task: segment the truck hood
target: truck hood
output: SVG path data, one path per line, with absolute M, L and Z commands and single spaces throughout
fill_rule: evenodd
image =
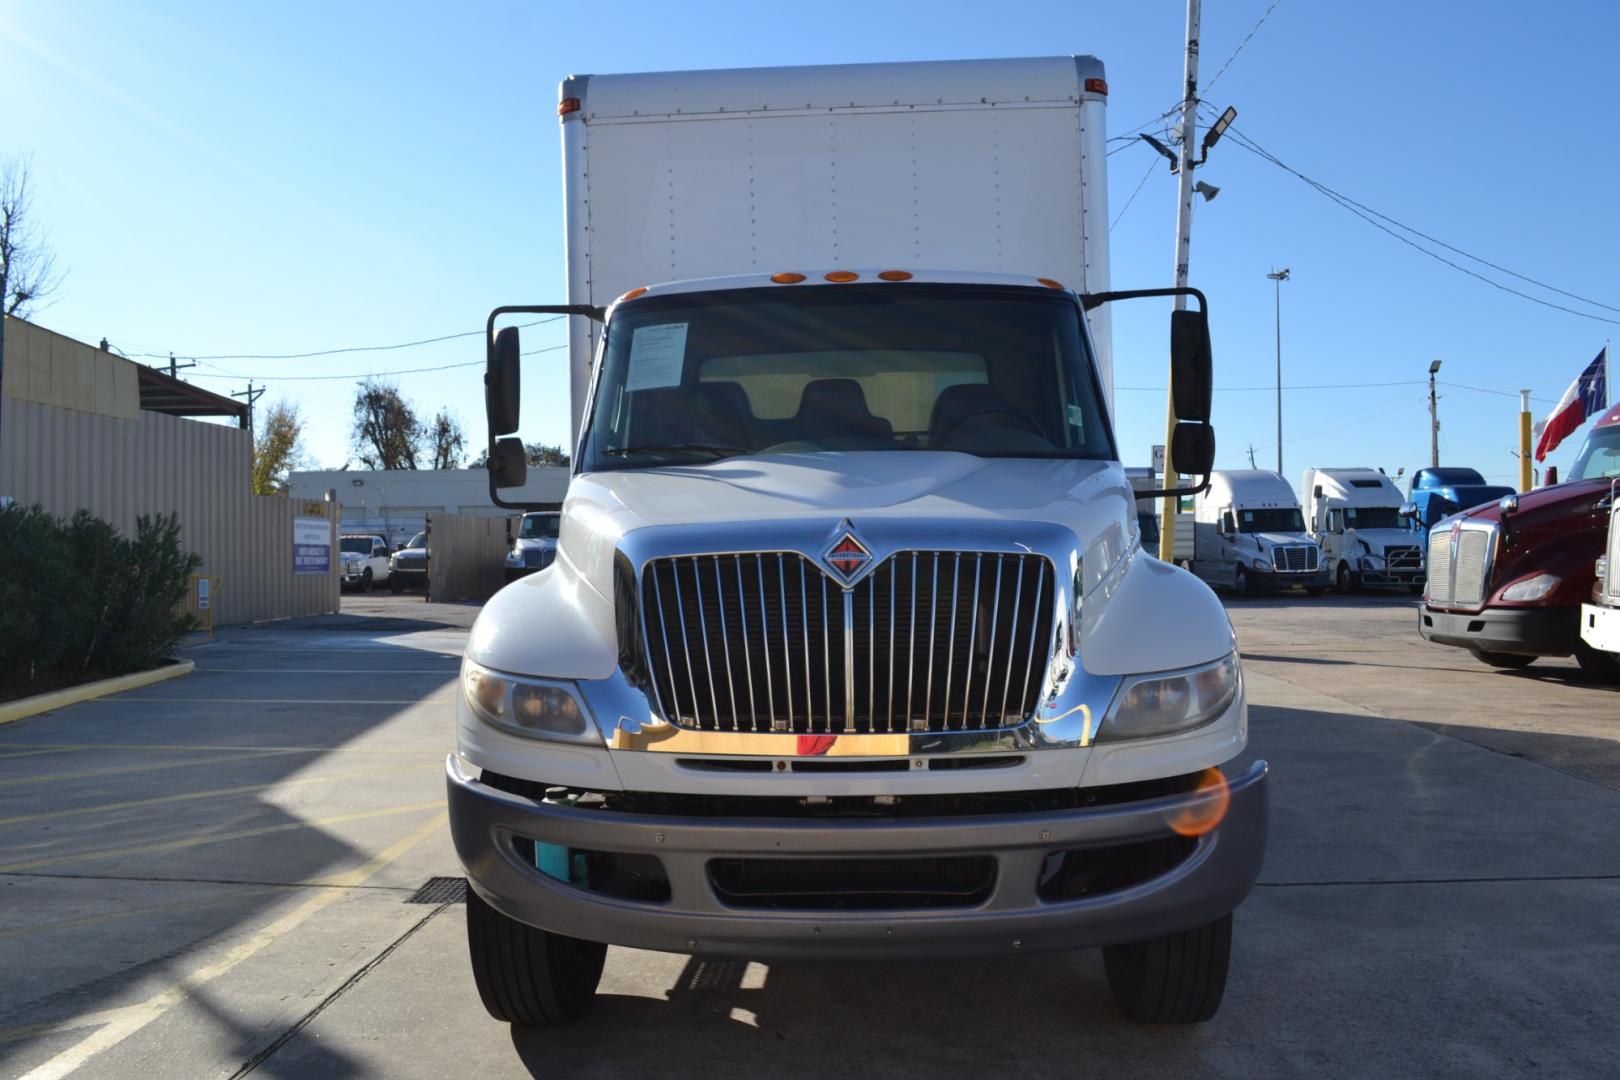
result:
M 1314 546 L 1316 542 L 1307 533 L 1267 532 L 1239 534 L 1243 537 L 1251 538 L 1258 541 L 1260 546 L 1268 550 L 1275 547 L 1287 545 L 1310 545 Z
M 1610 482 L 1608 478 L 1600 478 L 1572 481 L 1519 494 L 1517 511 L 1511 516 L 1515 526 L 1537 524 L 1570 515 L 1590 512 L 1609 494 Z M 1502 518 L 1497 500 L 1466 509 L 1457 516 L 1470 520 L 1497 522 Z
M 642 529 L 724 522 L 739 527 L 739 544 L 747 550 L 746 527 L 751 522 L 804 520 L 806 553 L 815 555 L 824 535 L 846 517 L 859 529 L 864 519 L 946 519 L 966 525 L 976 520 L 1049 522 L 1073 528 L 1082 552 L 1111 524 L 1124 535 L 1135 535 L 1134 497 L 1118 464 L 1086 460 L 991 459 L 953 452 L 883 451 L 748 456 L 702 465 L 580 474 L 569 485 L 560 550 L 604 596 L 612 596 L 612 555 L 622 537 Z
M 1364 541 L 1371 547 L 1373 554 L 1380 554 L 1390 548 L 1413 547 L 1422 547 L 1425 541 L 1421 533 L 1406 529 L 1378 528 L 1380 529 L 1356 529 L 1348 535 L 1352 541 Z

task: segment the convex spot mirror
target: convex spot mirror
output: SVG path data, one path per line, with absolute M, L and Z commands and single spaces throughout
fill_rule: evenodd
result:
M 1172 459 L 1178 472 L 1195 475 L 1206 475 L 1213 470 L 1216 450 L 1214 429 L 1206 423 L 1194 423 L 1178 419 L 1173 429 L 1171 441 Z
M 496 333 L 488 351 L 485 378 L 486 413 L 491 437 L 513 433 L 519 429 L 521 377 L 520 334 L 517 327 L 504 327 Z
M 523 443 L 519 437 L 506 437 L 494 441 L 491 446 L 487 464 L 492 486 L 499 488 L 521 487 L 525 482 L 527 463 Z

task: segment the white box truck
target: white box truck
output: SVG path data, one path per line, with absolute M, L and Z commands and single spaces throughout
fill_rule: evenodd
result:
M 1208 488 L 1194 499 L 1193 549 L 1189 568 L 1206 582 L 1244 596 L 1302 586 L 1310 596 L 1320 595 L 1330 583 L 1328 567 L 1315 540 L 1307 534 L 1300 505 L 1291 486 L 1281 474 L 1264 470 L 1223 470 L 1212 472 Z
M 1339 592 L 1355 593 L 1365 586 L 1404 587 L 1414 595 L 1422 593 L 1425 579 L 1423 534 L 1416 531 L 1410 517 L 1401 513 L 1405 500 L 1398 488 L 1381 470 L 1364 468 L 1306 468 L 1301 490 L 1307 500 L 1309 532 L 1320 545 Z
M 575 448 L 570 486 L 562 510 L 555 562 L 502 590 L 483 608 L 468 641 L 447 775 L 453 838 L 467 872 L 469 949 L 480 996 L 494 1017 L 531 1026 L 575 1019 L 590 1005 L 609 944 L 714 956 L 888 958 L 1028 953 L 1102 946 L 1114 999 L 1134 1020 L 1191 1023 L 1214 1015 L 1226 980 L 1233 914 L 1262 867 L 1268 810 L 1265 763 L 1222 771 L 1247 745 L 1245 693 L 1232 628 L 1219 601 L 1196 577 L 1145 554 L 1113 431 L 1107 303 L 1179 294 L 1194 304 L 1171 314 L 1175 461 L 1198 477 L 1212 464 L 1208 322 L 1197 290 L 1108 291 L 1103 66 L 1089 57 L 573 77 L 561 84 L 569 303 L 494 310 L 485 376 L 493 496 L 522 482 L 518 327 L 496 323 L 567 314 Z M 1158 367 L 1158 349 L 1131 362 Z

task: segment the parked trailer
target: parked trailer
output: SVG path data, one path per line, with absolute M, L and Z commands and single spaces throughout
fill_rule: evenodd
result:
M 1406 587 L 1413 595 L 1423 591 L 1424 565 L 1422 534 L 1415 532 L 1402 510 L 1404 501 L 1397 487 L 1382 471 L 1370 468 L 1315 468 L 1305 470 L 1301 486 L 1307 500 L 1307 526 L 1314 539 L 1319 543 L 1339 591 L 1353 594 L 1365 586 Z
M 457 751 L 446 761 L 452 832 L 470 884 L 467 917 L 473 973 L 490 1014 L 523 1025 L 575 1020 L 591 1003 L 607 944 L 736 958 L 1006 956 L 1101 945 L 1115 1002 L 1137 1021 L 1198 1022 L 1214 1015 L 1226 980 L 1232 918 L 1262 865 L 1267 811 L 1265 765 L 1220 772 L 1246 746 L 1246 709 L 1231 623 L 1205 584 L 1146 555 L 1113 433 L 1108 303 L 1176 292 L 1109 293 L 1104 68 L 1088 56 L 568 78 L 561 86 L 569 304 L 496 310 L 490 320 L 569 314 L 575 448 L 555 561 L 497 593 L 472 628 L 457 701 Z M 1202 295 L 1186 289 L 1190 309 L 1171 315 L 1178 465 L 1201 476 L 1213 460 L 1207 320 Z M 494 494 L 522 482 L 517 328 L 491 335 L 485 380 Z M 1155 349 L 1131 366 L 1159 368 Z
M 1195 498 L 1193 518 L 1193 549 L 1189 564 L 1193 572 L 1210 584 L 1244 595 L 1303 586 L 1310 595 L 1319 595 L 1329 583 L 1328 569 L 1316 542 L 1307 535 L 1297 497 L 1282 474 L 1264 470 L 1223 470 L 1212 473 L 1209 488 Z

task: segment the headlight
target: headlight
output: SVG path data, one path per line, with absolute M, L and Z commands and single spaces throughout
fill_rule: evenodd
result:
M 600 736 L 585 706 L 569 683 L 517 677 L 492 671 L 465 659 L 462 671 L 463 692 L 469 706 L 478 717 L 491 725 L 516 734 L 533 738 L 600 744 Z
M 1559 586 L 1560 579 L 1557 575 L 1541 573 L 1509 585 L 1501 594 L 1501 601 L 1534 601 L 1542 599 Z
M 1268 564 L 1263 558 L 1256 558 L 1251 561 L 1254 569 L 1262 571 L 1271 569 L 1272 564 Z
M 522 553 L 515 549 L 509 551 L 505 558 L 505 564 L 509 567 L 523 567 L 524 561 Z
M 1211 664 L 1176 672 L 1133 677 L 1126 680 L 1098 733 L 1098 740 L 1143 738 L 1174 734 L 1190 730 L 1211 722 L 1225 712 L 1236 696 L 1241 682 L 1240 669 L 1235 652 Z

